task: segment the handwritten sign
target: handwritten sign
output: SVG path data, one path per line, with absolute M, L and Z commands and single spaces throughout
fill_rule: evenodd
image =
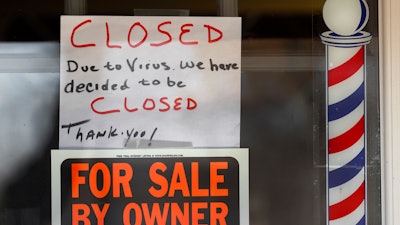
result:
M 241 22 L 240 18 L 207 17 L 137 17 L 115 16 L 61 16 L 60 92 L 60 148 L 122 148 L 131 141 L 139 139 L 148 140 L 150 145 L 152 140 L 182 142 L 191 142 L 194 147 L 238 147 L 240 143 L 240 88 Z
M 174 149 L 96 150 L 52 150 L 52 224 L 62 225 L 67 224 L 76 225 L 80 224 L 129 225 L 156 224 L 160 225 L 173 224 L 228 224 L 232 225 L 249 224 L 248 149 L 234 149 Z

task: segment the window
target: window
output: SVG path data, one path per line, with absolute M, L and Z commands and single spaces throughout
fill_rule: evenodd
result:
M 58 149 L 59 71 L 59 41 L 60 25 L 59 16 L 63 14 L 116 15 L 242 16 L 242 61 L 241 146 L 250 148 L 250 224 L 294 224 L 298 225 L 325 224 L 327 216 L 326 169 L 326 96 L 325 47 L 319 35 L 328 30 L 322 18 L 323 0 L 307 0 L 303 1 L 289 0 L 203 1 L 129 1 L 123 0 L 52 1 L 48 0 L 34 1 L 5 1 L 0 11 L 0 111 L 2 128 L 0 132 L 0 224 L 51 224 L 50 181 L 50 149 Z M 364 30 L 372 34 L 372 40 L 366 47 L 366 108 L 367 184 L 367 214 L 368 224 L 382 224 L 381 202 L 381 174 L 380 105 L 378 1 L 369 0 L 369 21 Z

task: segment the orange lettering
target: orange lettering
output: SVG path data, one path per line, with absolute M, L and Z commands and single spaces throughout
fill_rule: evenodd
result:
M 217 185 L 224 182 L 224 176 L 218 174 L 218 170 L 223 169 L 228 169 L 228 163 L 226 162 L 211 162 L 210 165 L 210 192 L 211 196 L 229 196 L 228 189 L 221 188 L 220 190 Z
M 88 218 L 88 217 L 90 213 L 90 207 L 85 204 L 72 204 L 72 225 L 77 225 L 82 224 L 82 223 L 79 222 L 83 222 L 83 224 L 84 225 L 89 225 L 91 224 L 89 219 Z M 81 214 L 79 213 L 82 212 Z
M 226 219 L 225 219 L 228 214 L 228 207 L 225 203 L 221 202 L 211 202 L 210 205 L 210 225 L 226 225 Z M 218 220 L 218 224 L 217 222 Z
M 161 188 L 157 189 L 153 186 L 150 187 L 148 191 L 154 197 L 160 198 L 166 195 L 166 194 L 168 190 L 168 183 L 167 179 L 163 176 L 157 173 L 158 170 L 162 170 L 160 171 L 165 172 L 167 168 L 165 164 L 161 162 L 157 162 L 151 165 L 149 172 L 149 176 L 152 182 L 156 183 L 155 184 L 161 186 L 159 187 Z
M 111 177 L 110 172 L 107 166 L 103 163 L 98 162 L 91 169 L 89 176 L 89 185 L 92 193 L 95 197 L 100 198 L 104 198 L 108 193 L 110 189 L 111 185 Z M 100 171 L 103 175 L 103 181 L 102 190 L 99 190 L 97 184 L 97 176 Z
M 199 220 L 204 220 L 204 213 L 199 212 L 199 209 L 206 209 L 207 207 L 207 203 L 205 202 L 193 202 L 192 205 L 192 225 L 207 225 L 205 224 L 198 224 Z
M 149 207 L 147 203 L 142 203 L 142 209 L 146 224 L 167 224 L 166 222 L 167 220 L 169 208 L 169 203 L 164 203 L 163 211 L 161 214 L 160 204 L 158 203 L 153 203 L 151 212 L 150 213 Z
M 135 221 L 133 225 L 141 225 L 142 223 L 142 214 L 140 206 L 135 203 L 130 203 L 124 208 L 123 215 L 123 224 L 126 225 L 132 225 L 131 220 L 131 211 L 134 210 L 134 215 Z
M 121 185 L 125 197 L 133 197 L 132 192 L 129 181 L 130 182 L 133 176 L 133 170 L 131 166 L 127 163 L 113 163 L 112 167 L 113 169 L 113 197 L 120 197 L 121 188 L 120 187 Z M 122 170 L 124 175 L 121 175 Z
M 85 184 L 85 179 L 84 177 L 79 175 L 79 172 L 82 171 L 88 171 L 89 169 L 89 164 L 87 163 L 73 163 L 75 164 L 71 164 L 71 186 L 72 198 L 79 198 L 79 185 L 81 184 Z
M 209 196 L 209 190 L 207 189 L 200 189 L 199 186 L 199 166 L 198 162 L 192 162 L 191 180 L 192 188 L 192 196 L 201 197 Z
M 91 204 L 91 206 L 96 217 L 98 222 L 97 224 L 100 225 L 104 225 L 104 219 L 108 210 L 110 205 L 109 203 L 105 203 L 102 210 L 99 208 L 98 204 Z
M 184 197 L 190 197 L 190 194 L 185 172 L 184 167 L 182 162 L 176 162 L 175 165 L 171 179 L 170 188 L 168 195 L 168 197 L 174 197 L 177 190 L 181 190 Z
M 185 202 L 184 204 L 183 202 L 183 212 L 178 204 L 179 203 L 171 203 L 171 217 L 172 225 L 177 225 L 177 222 L 178 220 L 180 225 L 182 224 L 183 225 L 189 224 L 189 203 Z

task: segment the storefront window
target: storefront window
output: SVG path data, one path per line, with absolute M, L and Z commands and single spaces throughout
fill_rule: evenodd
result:
M 67 14 L 143 16 L 238 16 L 242 18 L 241 69 L 241 116 L 240 147 L 249 148 L 250 210 L 250 224 L 294 224 L 298 225 L 327 224 L 327 135 L 326 46 L 321 42 L 320 34 L 330 29 L 324 24 L 322 12 L 325 1 L 321 0 L 297 1 L 293 0 L 199 1 L 127 1 L 123 0 L 109 1 L 76 1 L 72 0 L 58 1 L 41 0 L 33 2 L 27 1 L 6 1 L 0 9 L 0 120 L 2 127 L 0 134 L 0 224 L 51 224 L 51 202 L 50 149 L 58 149 L 59 103 L 60 15 Z M 366 217 L 369 224 L 382 224 L 381 205 L 380 121 L 379 70 L 378 0 L 369 0 L 369 21 L 363 30 L 372 34 L 372 40 L 365 46 L 366 60 L 365 66 L 366 130 Z

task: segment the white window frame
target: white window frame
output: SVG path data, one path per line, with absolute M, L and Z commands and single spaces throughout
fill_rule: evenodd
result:
M 380 78 L 381 82 L 380 86 L 381 102 L 381 137 L 382 145 L 381 154 L 382 182 L 381 186 L 382 198 L 382 224 L 389 225 L 393 225 L 400 224 L 400 129 L 400 1 L 396 0 L 379 0 L 379 28 L 380 50 Z

